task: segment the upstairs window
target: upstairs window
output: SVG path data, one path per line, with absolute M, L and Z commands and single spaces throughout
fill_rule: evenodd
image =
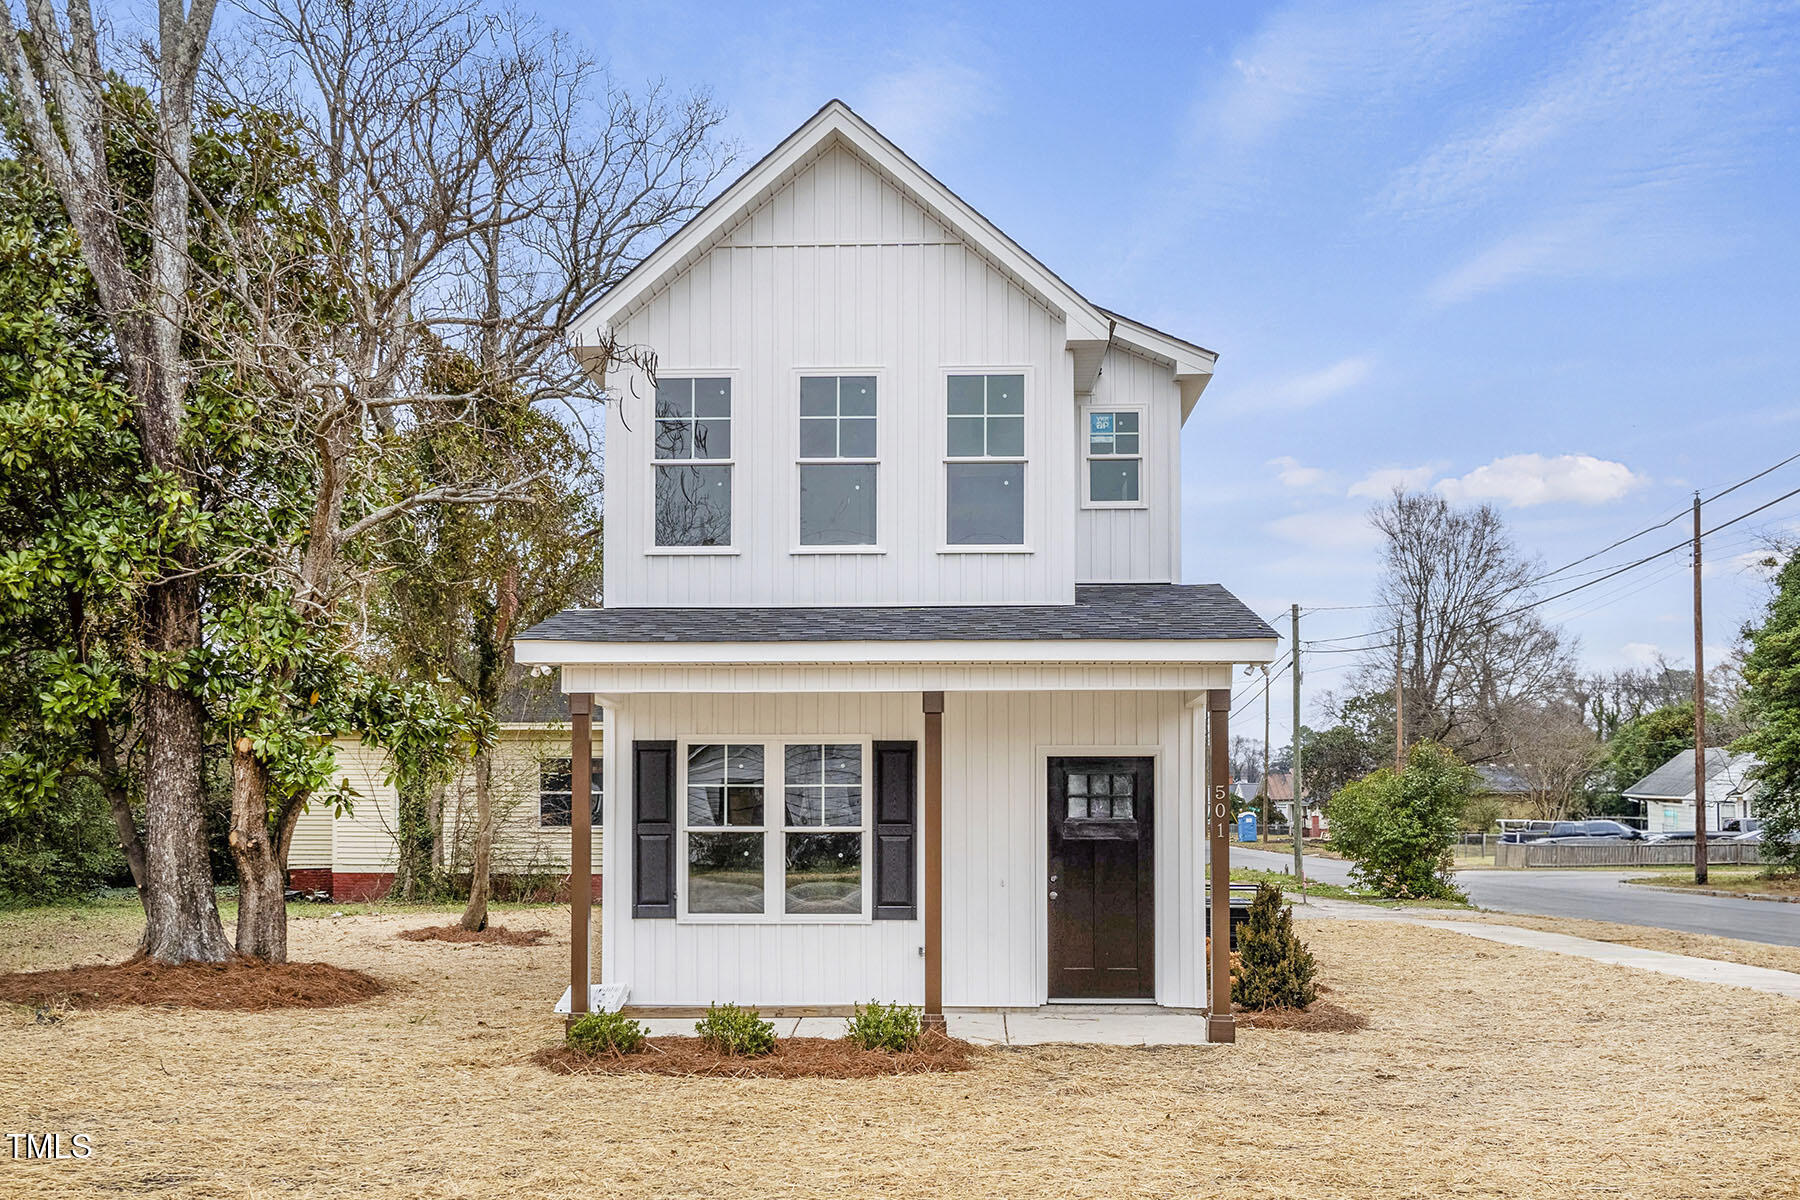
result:
M 1112 506 L 1131 507 L 1141 504 L 1141 414 L 1134 410 L 1090 410 L 1087 415 L 1087 500 L 1090 505 L 1100 507 Z
M 725 378 L 665 378 L 657 381 L 655 404 L 655 545 L 665 547 L 725 547 L 731 543 L 732 465 L 731 379 Z
M 877 509 L 877 382 L 874 376 L 803 377 L 800 386 L 800 543 L 804 546 L 873 546 L 876 541 Z
M 1016 374 L 992 375 L 956 375 L 948 376 L 946 444 L 946 542 L 951 546 L 1018 546 L 1024 543 L 1024 494 L 1025 460 L 1024 376 Z
M 572 823 L 572 766 L 569 758 L 545 759 L 540 766 L 540 826 L 568 828 Z M 597 829 L 602 826 L 602 759 L 594 756 L 591 760 L 590 806 L 592 826 Z

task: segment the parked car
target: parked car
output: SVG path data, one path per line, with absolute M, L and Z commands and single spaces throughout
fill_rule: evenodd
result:
M 1647 839 L 1650 844 L 1686 843 L 1694 841 L 1696 834 L 1691 830 L 1684 831 L 1671 831 L 1654 834 Z
M 1556 823 L 1542 841 L 1559 844 L 1585 844 L 1600 841 L 1635 841 L 1644 840 L 1645 835 L 1640 831 L 1613 820 L 1599 819 Z

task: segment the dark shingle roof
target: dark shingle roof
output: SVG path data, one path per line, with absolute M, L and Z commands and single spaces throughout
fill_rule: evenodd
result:
M 1228 591 L 1216 584 L 1104 584 L 1077 587 L 1074 604 L 1019 606 L 883 606 L 714 608 L 635 607 L 567 610 L 520 634 L 520 640 L 607 642 L 755 642 L 1061 640 L 1193 640 L 1276 639 L 1277 633 Z

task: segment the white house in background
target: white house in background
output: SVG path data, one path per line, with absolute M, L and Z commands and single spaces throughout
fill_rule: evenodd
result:
M 497 713 L 499 732 L 492 775 L 491 806 L 497 820 L 491 873 L 503 890 L 508 883 L 550 893 L 560 889 L 569 872 L 571 822 L 570 722 L 562 695 L 520 686 L 509 691 Z M 397 799 L 386 751 L 350 737 L 336 740 L 332 790 L 345 783 L 355 798 L 349 813 L 336 814 L 328 804 L 317 802 L 297 819 L 288 861 L 288 886 L 310 893 L 325 893 L 338 902 L 377 899 L 386 895 L 393 884 L 397 860 Z M 443 837 L 436 847 L 436 865 L 466 872 L 477 824 L 472 769 L 464 768 L 444 791 Z M 599 814 L 602 749 L 597 736 L 592 745 L 592 813 Z M 592 862 L 600 861 L 603 825 L 596 819 L 591 826 Z
M 1622 793 L 1623 797 L 1643 806 L 1646 833 L 1689 832 L 1696 830 L 1695 803 L 1695 755 L 1692 749 L 1682 751 Z M 1722 748 L 1709 748 L 1706 755 L 1706 829 L 1717 832 L 1725 821 L 1753 815 L 1755 784 L 1748 776 L 1758 763 L 1751 754 L 1732 754 Z
M 606 606 L 558 614 L 516 640 L 518 662 L 557 666 L 573 712 L 603 711 L 613 752 L 606 755 L 602 979 L 640 1007 L 693 1008 L 717 1001 L 836 1010 L 873 997 L 925 1007 L 1028 1007 L 1074 999 L 1208 1006 L 1206 860 L 1229 832 L 1228 695 L 1236 666 L 1271 660 L 1277 634 L 1220 585 L 1181 583 L 1181 434 L 1213 372 L 1213 352 L 1090 303 L 841 103 L 832 101 L 747 172 L 577 321 L 578 346 L 615 341 L 655 352 L 656 378 L 634 369 L 607 374 Z M 576 1011 L 592 1001 L 586 937 L 575 938 L 571 971 Z M 1227 974 L 1213 970 L 1214 1036 L 1230 1037 Z M 1209 917 L 1223 935 L 1223 888 Z

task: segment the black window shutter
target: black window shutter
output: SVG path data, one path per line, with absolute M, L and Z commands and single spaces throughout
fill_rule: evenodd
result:
M 638 918 L 674 918 L 676 914 L 675 898 L 676 786 L 676 743 L 672 741 L 633 741 L 632 748 L 633 808 L 633 917 Z
M 874 920 L 912 920 L 917 918 L 917 743 L 912 741 L 876 741 L 873 746 L 874 768 Z

